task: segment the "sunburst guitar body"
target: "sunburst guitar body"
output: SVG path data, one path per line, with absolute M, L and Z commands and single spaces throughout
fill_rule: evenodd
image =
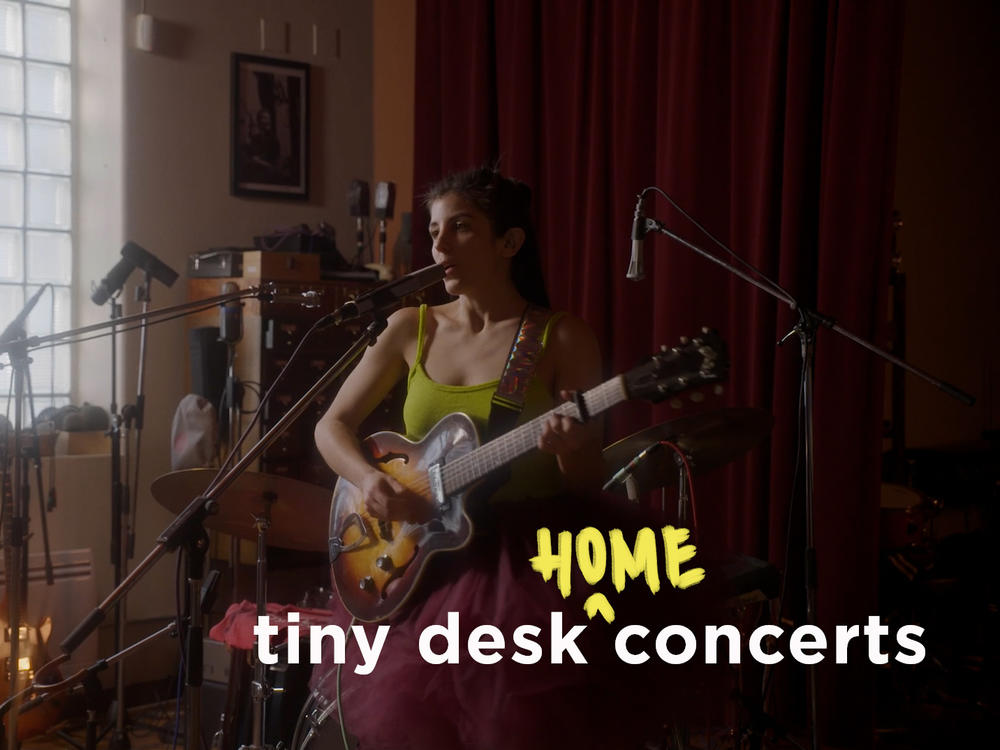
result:
M 437 552 L 460 549 L 468 543 L 474 529 L 464 506 L 471 487 L 457 493 L 442 504 L 435 501 L 428 479 L 428 472 L 433 466 L 448 463 L 473 452 L 480 444 L 474 424 L 466 415 L 458 413 L 446 416 L 418 443 L 392 432 L 375 433 L 364 441 L 364 448 L 379 469 L 425 498 L 432 520 L 421 524 L 380 520 L 366 512 L 362 493 L 347 480 L 339 479 L 334 491 L 330 547 L 332 579 L 347 609 L 362 621 L 383 620 L 401 607 L 412 593 L 427 560 Z

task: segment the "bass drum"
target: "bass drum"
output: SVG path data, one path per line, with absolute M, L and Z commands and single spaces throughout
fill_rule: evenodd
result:
M 310 695 L 309 681 L 313 665 L 309 663 L 288 664 L 286 643 L 272 649 L 279 656 L 278 663 L 266 666 L 266 680 L 274 691 L 264 703 L 263 745 L 272 747 L 289 741 Z M 218 730 L 215 734 L 219 748 L 235 748 L 252 745 L 254 725 L 253 700 L 253 669 L 248 651 L 233 648 L 230 663 L 230 676 L 225 710 L 221 715 Z M 303 639 L 300 643 L 300 653 L 308 653 L 309 643 Z
M 340 718 L 336 708 L 336 702 L 328 699 L 314 690 L 300 713 L 289 750 L 325 750 L 344 747 Z M 348 747 L 353 748 L 359 747 L 357 740 L 348 734 L 347 737 Z
M 896 550 L 920 546 L 930 539 L 931 523 L 936 511 L 934 504 L 918 491 L 902 485 L 883 483 L 881 487 L 880 518 L 880 545 L 883 550 Z

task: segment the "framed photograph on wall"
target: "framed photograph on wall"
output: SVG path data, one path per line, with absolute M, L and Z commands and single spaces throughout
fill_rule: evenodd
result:
M 309 65 L 305 63 L 234 53 L 232 57 L 232 77 L 231 193 L 235 195 L 307 200 L 309 196 Z

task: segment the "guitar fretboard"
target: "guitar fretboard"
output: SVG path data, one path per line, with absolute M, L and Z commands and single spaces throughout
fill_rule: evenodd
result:
M 575 402 L 570 401 L 559 405 L 554 409 L 512 430 L 469 453 L 442 467 L 442 480 L 446 496 L 458 491 L 483 478 L 491 472 L 536 448 L 538 439 L 549 416 L 555 414 L 570 416 L 579 419 L 581 415 Z M 591 417 L 599 414 L 619 403 L 628 399 L 624 378 L 617 376 L 583 394 L 583 401 L 587 412 Z

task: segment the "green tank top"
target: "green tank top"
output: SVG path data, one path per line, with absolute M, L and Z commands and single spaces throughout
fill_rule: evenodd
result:
M 407 393 L 403 408 L 403 418 L 407 439 L 420 441 L 440 419 L 449 414 L 459 412 L 466 414 L 474 423 L 482 442 L 488 424 L 492 397 L 499 383 L 499 378 L 482 384 L 459 386 L 438 383 L 429 377 L 423 365 L 425 329 L 426 305 L 420 305 L 416 355 L 408 374 Z M 536 450 L 511 463 L 511 478 L 493 496 L 493 501 L 545 497 L 559 492 L 562 487 L 562 478 L 554 456 Z M 526 391 L 524 408 L 517 421 L 518 426 L 552 409 L 556 404 L 544 384 L 537 378 L 532 378 Z M 550 318 L 542 335 L 542 349 L 544 353 L 552 326 L 564 313 L 557 313 Z

